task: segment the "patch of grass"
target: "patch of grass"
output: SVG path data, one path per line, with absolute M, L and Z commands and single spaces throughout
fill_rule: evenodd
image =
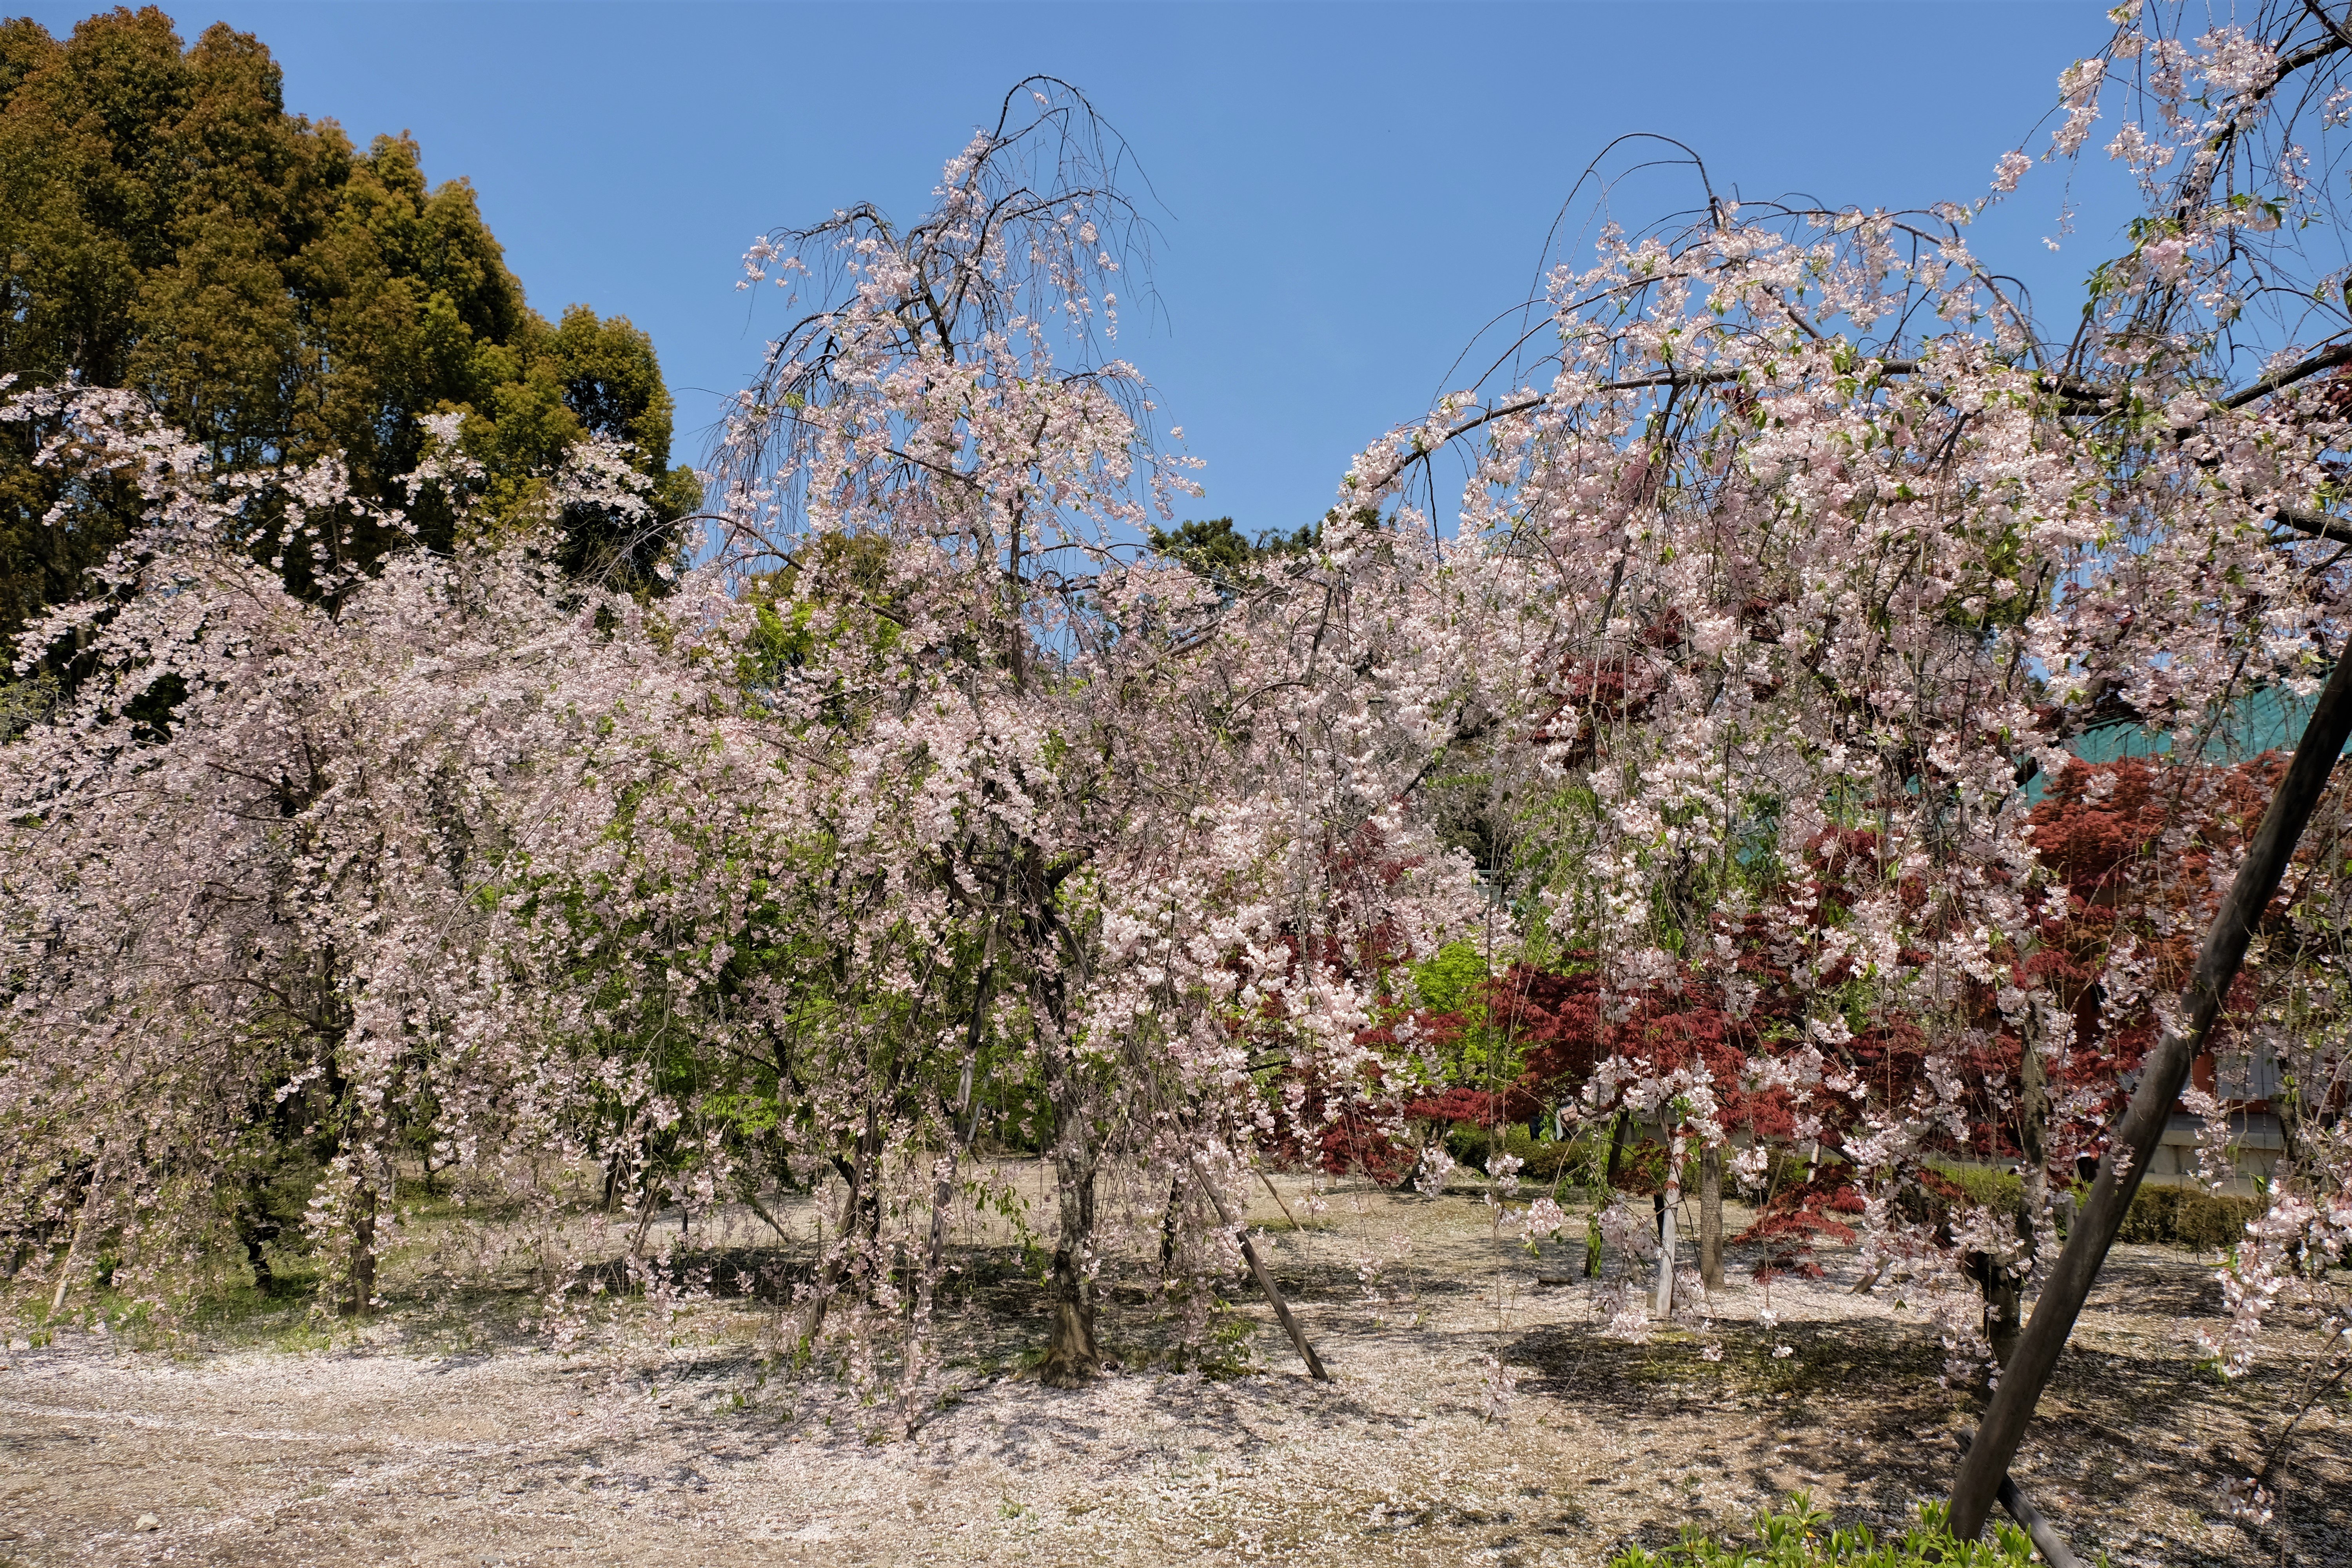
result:
M 1940 1344 L 1918 1331 L 1850 1324 L 1833 1328 L 1808 1325 L 1787 1325 L 1781 1331 L 1755 1337 L 1726 1338 L 1724 1360 L 1715 1364 L 1727 1383 L 1750 1396 L 1800 1401 L 1838 1395 L 1865 1378 L 1894 1376 L 1916 1383 L 1931 1380 L 1943 1365 Z
M 261 1282 L 230 1277 L 202 1294 L 190 1299 L 176 1315 L 173 1329 L 236 1345 L 298 1352 L 323 1348 L 332 1338 L 331 1327 L 318 1321 L 312 1310 L 322 1272 L 310 1258 L 280 1252 L 270 1275 Z M 235 1274 L 244 1274 L 241 1258 Z
M 1916 1363 L 1903 1370 L 1916 1375 L 1937 1358 L 1927 1356 L 1916 1334 L 1863 1345 L 1838 1332 L 1808 1329 L 1786 1333 L 1768 1333 L 1749 1343 L 1727 1346 L 1723 1366 L 1728 1378 L 1748 1392 L 1769 1398 L 1803 1400 L 1843 1390 L 1858 1375 L 1887 1368 L 1899 1358 Z
M 1642 1347 L 1556 1334 L 1530 1337 L 1506 1358 L 1533 1367 L 1541 1375 L 1572 1375 L 1584 1389 L 1612 1388 L 1623 1398 L 1640 1402 L 1666 1388 L 1696 1389 L 1711 1397 L 1795 1402 L 1835 1401 L 1860 1385 L 1929 1386 L 1942 1369 L 1941 1345 L 1916 1324 L 1851 1321 L 1836 1324 L 1790 1323 L 1769 1333 L 1732 1328 L 1703 1336 L 1680 1328 L 1660 1330 Z M 1710 1341 L 1722 1345 L 1721 1360 L 1705 1360 L 1700 1346 Z M 1783 1344 L 1790 1351 L 1785 1357 L 1773 1354 Z
M 194 1315 L 199 1326 L 227 1331 L 306 1311 L 321 1276 L 318 1268 L 305 1261 L 279 1268 L 264 1283 L 243 1283 L 221 1288 L 197 1302 Z

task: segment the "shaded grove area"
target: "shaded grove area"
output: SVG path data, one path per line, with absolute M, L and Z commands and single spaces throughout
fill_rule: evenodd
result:
M 1622 1544 L 1669 1542 L 1685 1523 L 1737 1531 L 1758 1506 L 1803 1488 L 1843 1521 L 1895 1528 L 1945 1488 L 1973 1402 L 1936 1386 L 1943 1353 L 1915 1310 L 1885 1287 L 1857 1296 L 1851 1258 L 1827 1252 L 1824 1279 L 1756 1286 L 1739 1248 L 1708 1323 L 1662 1329 L 1642 1345 L 1605 1337 L 1577 1255 L 1498 1241 L 1480 1195 L 1460 1186 L 1436 1200 L 1341 1186 L 1313 1229 L 1296 1229 L 1260 1188 L 1260 1245 L 1337 1381 L 1308 1382 L 1257 1297 L 1237 1278 L 1222 1376 L 1169 1368 L 1142 1246 L 1112 1268 L 1104 1329 L 1122 1370 L 1081 1391 L 1043 1389 L 1029 1368 L 1042 1334 L 1038 1290 L 1018 1248 L 974 1229 L 940 1310 L 947 1394 L 904 1441 L 871 1441 L 872 1415 L 835 1374 L 788 1372 L 771 1353 L 779 1310 L 756 1289 L 667 1302 L 635 1294 L 597 1311 L 563 1348 L 532 1322 L 541 1304 L 519 1268 L 467 1289 L 423 1290 L 419 1269 L 440 1237 L 421 1225 L 390 1270 L 384 1317 L 355 1336 L 327 1339 L 295 1309 L 255 1301 L 173 1337 L 130 1325 L 11 1349 L 0 1398 L 0 1560 L 30 1564 L 87 1560 L 219 1563 L 1598 1563 Z M 2305 1418 L 2267 1531 L 2231 1522 L 2218 1486 L 2255 1463 L 2289 1392 L 2271 1369 L 2226 1386 L 2200 1370 L 2189 1337 L 2220 1310 L 2211 1255 L 2128 1246 L 2113 1257 L 2015 1473 L 2084 1552 L 2130 1563 L 2336 1563 L 2352 1555 L 2352 1443 L 2333 1406 Z M 683 1257 L 788 1270 L 796 1253 L 747 1211 L 733 1211 Z M 1482 1371 L 1498 1352 L 1517 1385 L 1495 1409 Z M 1283 1179 L 1286 1205 L 1305 1217 L 1305 1182 Z M 788 1233 L 805 1211 L 772 1209 Z

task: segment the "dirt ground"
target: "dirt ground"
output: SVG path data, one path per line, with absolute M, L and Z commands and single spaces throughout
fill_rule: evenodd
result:
M 868 1441 L 872 1420 L 835 1381 L 763 1378 L 757 1337 L 773 1311 L 755 1299 L 709 1301 L 666 1321 L 622 1309 L 566 1351 L 521 1321 L 518 1292 L 432 1300 L 388 1288 L 393 1309 L 363 1333 L 321 1342 L 294 1317 L 170 1339 L 85 1330 L 12 1344 L 0 1376 L 0 1563 L 1004 1563 L 1599 1564 L 1626 1543 L 1667 1544 L 1685 1523 L 1737 1529 L 1760 1506 L 1803 1488 L 1843 1521 L 1898 1530 L 1948 1483 L 1969 1403 L 1936 1386 L 1942 1352 L 1916 1313 L 1885 1289 L 1854 1296 L 1853 1260 L 1832 1252 L 1824 1279 L 1772 1285 L 1773 1326 L 1737 1251 L 1711 1332 L 1665 1330 L 1640 1346 L 1603 1337 L 1574 1247 L 1532 1258 L 1496 1235 L 1477 1196 L 1338 1193 L 1319 1229 L 1298 1231 L 1263 1196 L 1250 1219 L 1335 1381 L 1311 1383 L 1245 1280 L 1232 1287 L 1254 1372 L 1221 1378 L 1166 1372 L 1138 1348 L 1123 1371 L 1081 1391 L 1048 1391 L 1018 1368 L 1039 1320 L 1015 1254 L 991 1272 L 984 1247 L 941 1307 L 950 1395 L 906 1439 Z M 2352 1407 L 2339 1401 L 2305 1417 L 2266 1529 L 2231 1522 L 2221 1491 L 2276 1428 L 2290 1386 L 2278 1368 L 2226 1387 L 2199 1370 L 2184 1342 L 2220 1309 L 2213 1260 L 2167 1248 L 2122 1248 L 2110 1263 L 2014 1474 L 2081 1552 L 2123 1564 L 2352 1563 Z M 1108 1341 L 1143 1346 L 1149 1312 L 1140 1289 L 1118 1288 L 1104 1314 Z M 1499 1413 L 1483 1407 L 1489 1355 L 1517 1378 Z M 739 1214 L 706 1245 L 749 1247 L 754 1222 Z M 1285 1199 L 1303 1212 L 1303 1183 L 1285 1180 Z

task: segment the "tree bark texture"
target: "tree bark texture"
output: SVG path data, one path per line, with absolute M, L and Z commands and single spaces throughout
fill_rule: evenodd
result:
M 1101 1372 L 1102 1353 L 1095 1334 L 1096 1300 L 1087 1255 L 1095 1230 L 1096 1157 L 1083 1116 L 1066 1114 L 1054 1157 L 1059 1196 L 1055 1247 L 1052 1258 L 1049 1289 L 1051 1335 L 1040 1378 L 1047 1386 L 1068 1387 L 1085 1384 Z
M 1677 1213 L 1681 1195 L 1677 1171 L 1671 1158 L 1671 1144 L 1666 1188 L 1658 1204 L 1659 1255 L 1654 1290 L 1654 1309 L 1656 1316 L 1662 1319 L 1670 1318 L 1673 1314 L 1676 1247 Z
M 1998 1489 L 1998 1502 L 2026 1531 L 2033 1547 L 2049 1568 L 2082 1568 L 2079 1561 L 2055 1528 L 2025 1496 L 2013 1480 L 2004 1475 Z
M 1609 1150 L 1601 1191 L 1591 1195 L 1596 1216 L 1600 1206 L 1607 1202 L 1615 1186 L 1627 1123 L 1627 1114 L 1621 1111 L 1612 1123 Z M 1596 1217 L 1588 1221 L 1588 1243 L 1584 1267 L 1584 1277 L 1591 1279 L 1598 1275 L 1602 1260 L 1602 1239 Z
M 342 1316 L 363 1318 L 371 1315 L 375 1290 L 377 1258 L 374 1239 L 378 1195 L 373 1185 L 362 1185 L 354 1192 L 350 1294 L 343 1306 Z

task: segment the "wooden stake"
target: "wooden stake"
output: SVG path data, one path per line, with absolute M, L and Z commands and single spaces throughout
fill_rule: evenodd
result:
M 2180 1026 L 2166 1029 L 2146 1059 L 2142 1076 L 2086 1199 L 2010 1358 L 1975 1441 L 1961 1461 L 1949 1500 L 1949 1529 L 1963 1542 L 1980 1533 L 2038 1402 L 2158 1145 L 2196 1057 L 2205 1049 L 2258 921 L 2268 906 L 2352 731 L 2352 657 L 2339 657 L 2208 935 L 2182 1001 Z
M 1296 1230 L 1303 1231 L 1304 1227 L 1290 1212 L 1272 1181 L 1269 1174 L 1261 1168 L 1258 1172 L 1266 1189 Z
M 102 1157 L 95 1168 L 71 1237 L 49 1309 L 49 1317 L 55 1318 L 60 1310 L 71 1282 L 86 1229 L 101 1191 L 105 1166 Z
M 2004 1474 L 1998 1489 L 1998 1501 L 2027 1532 L 2030 1540 L 2049 1568 L 2082 1568 L 2079 1561 L 2049 1521 L 2028 1500 L 2011 1479 Z M 1973 1447 L 1973 1434 L 1966 1442 Z
M 1272 1305 L 1276 1316 L 1315 1381 L 1332 1381 L 1292 1314 L 1287 1303 L 1250 1241 L 1246 1226 L 1237 1223 L 1213 1184 L 1202 1178 L 1202 1184 L 1223 1223 L 1233 1229 L 1244 1256 L 1260 1288 Z

